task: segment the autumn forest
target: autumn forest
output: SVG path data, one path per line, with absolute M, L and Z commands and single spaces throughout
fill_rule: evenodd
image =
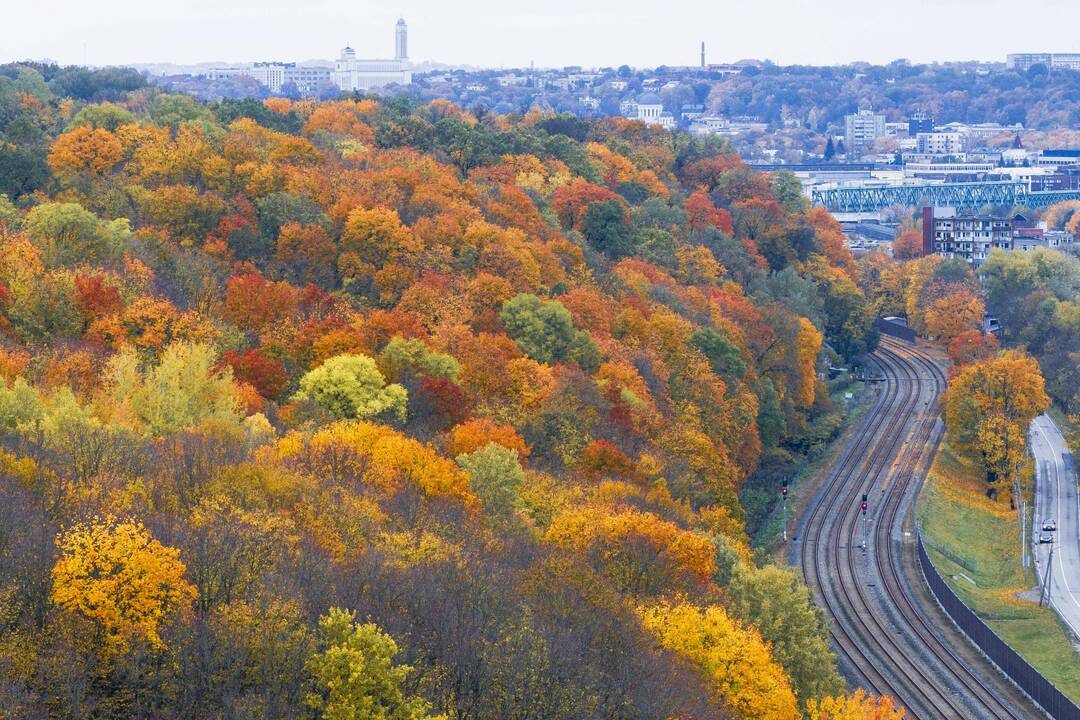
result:
M 778 478 L 839 432 L 843 414 L 830 392 L 828 365 L 855 367 L 876 343 L 872 317 L 895 298 L 867 288 L 901 272 L 884 261 L 858 271 L 834 219 L 806 204 L 792 175 L 753 173 L 726 144 L 621 120 L 466 112 L 448 103 L 357 97 L 335 101 L 200 101 L 162 93 L 117 70 L 66 74 L 53 66 L 0 66 L 0 718 L 578 718 L 898 718 L 890 703 L 846 688 L 830 649 L 827 623 L 798 574 L 756 548 L 752 538 L 777 499 Z M 970 280 L 924 263 L 905 271 L 907 287 L 971 294 Z M 960 335 L 972 318 L 929 310 L 930 333 Z

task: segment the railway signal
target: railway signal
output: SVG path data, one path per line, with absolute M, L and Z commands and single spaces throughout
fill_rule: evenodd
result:
M 865 550 L 866 546 L 867 522 L 868 496 L 866 493 L 862 494 L 861 507 L 863 518 L 863 535 L 861 544 L 861 548 Z
M 787 507 L 788 485 L 788 481 L 785 477 L 782 482 L 781 492 L 783 500 L 783 541 L 787 542 Z

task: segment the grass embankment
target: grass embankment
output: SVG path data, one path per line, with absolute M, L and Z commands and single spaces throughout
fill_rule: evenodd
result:
M 1017 514 L 1009 509 L 1008 500 L 996 501 L 987 499 L 980 469 L 956 455 L 945 442 L 936 457 L 926 484 L 919 498 L 918 511 L 929 555 L 939 572 L 962 600 L 1030 663 L 1076 702 L 1080 702 L 1080 661 L 1069 634 L 1052 610 L 1019 596 L 1036 585 L 1033 569 L 1023 569 Z

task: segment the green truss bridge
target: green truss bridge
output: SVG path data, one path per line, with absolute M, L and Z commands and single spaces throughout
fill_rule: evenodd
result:
M 812 203 L 837 213 L 872 213 L 894 206 L 914 207 L 927 206 L 951 206 L 961 208 L 978 208 L 988 206 L 1022 207 L 1031 208 L 1045 207 L 1064 200 L 1080 200 L 1080 190 L 1050 191 L 1031 191 L 1027 182 L 975 182 L 858 188 L 837 188 L 812 191 Z

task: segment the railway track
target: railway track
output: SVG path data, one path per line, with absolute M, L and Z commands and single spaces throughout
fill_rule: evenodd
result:
M 915 602 L 905 584 L 900 543 L 892 540 L 900 535 L 906 509 L 932 459 L 943 432 L 937 419 L 937 396 L 945 388 L 945 375 L 931 358 L 907 344 L 885 339 L 874 357 L 885 374 L 885 387 L 863 419 L 856 437 L 843 450 L 807 512 L 797 553 L 807 582 L 831 618 L 832 640 L 847 666 L 868 690 L 895 697 L 913 718 L 1032 718 L 996 691 L 986 674 L 997 672 L 989 667 L 973 669 L 941 637 L 942 633 Z M 865 514 L 860 507 L 864 495 L 872 508 Z

